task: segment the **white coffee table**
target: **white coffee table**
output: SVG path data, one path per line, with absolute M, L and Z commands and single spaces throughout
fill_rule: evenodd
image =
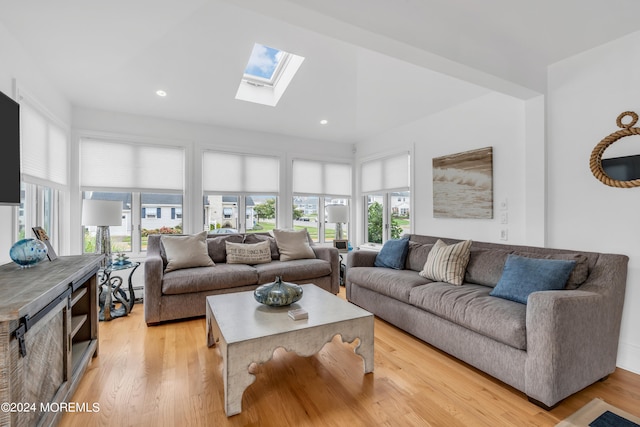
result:
M 336 335 L 341 335 L 342 341 L 351 343 L 358 337 L 360 342 L 354 351 L 364 359 L 364 373 L 374 372 L 374 315 L 312 284 L 302 285 L 303 295 L 301 300 L 289 306 L 276 308 L 263 305 L 255 301 L 252 291 L 209 296 L 206 300 L 207 343 L 209 347 L 217 345 L 223 360 L 223 368 L 225 411 L 228 417 L 241 412 L 243 391 L 256 379 L 248 370 L 252 363 L 263 363 L 269 361 L 276 349 L 282 347 L 288 351 L 293 351 L 302 356 L 310 356 L 316 353 Z M 302 308 L 309 313 L 308 319 L 294 321 L 287 314 L 289 309 Z

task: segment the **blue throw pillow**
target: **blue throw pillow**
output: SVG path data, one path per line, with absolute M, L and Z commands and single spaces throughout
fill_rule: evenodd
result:
M 409 242 L 409 238 L 404 238 L 400 239 L 394 239 L 386 241 L 379 253 L 377 255 L 374 264 L 377 267 L 385 267 L 399 270 L 404 269 L 405 262 L 408 252 Z
M 536 291 L 555 290 L 559 290 L 563 289 L 576 263 L 572 260 L 541 259 L 529 258 L 510 254 L 507 258 L 501 278 L 489 295 L 502 298 L 525 304 L 526 304 L 529 294 Z

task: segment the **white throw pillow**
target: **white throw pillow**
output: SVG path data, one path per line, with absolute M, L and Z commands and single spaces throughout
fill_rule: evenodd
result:
M 229 264 L 259 264 L 271 262 L 271 250 L 269 241 L 265 241 L 257 243 L 251 244 L 235 243 L 227 241 L 226 243 L 226 262 Z
M 161 241 L 164 247 L 168 263 L 165 269 L 165 272 L 186 268 L 197 267 L 211 266 L 215 265 L 208 253 L 206 240 L 208 232 L 204 231 L 194 235 L 177 236 L 165 235 L 161 236 Z
M 283 261 L 301 259 L 316 258 L 315 253 L 309 243 L 307 230 L 305 229 L 298 231 L 281 230 L 275 229 L 272 231 L 280 253 L 280 260 Z
M 461 285 L 463 282 L 467 265 L 469 261 L 470 253 L 471 240 L 464 241 L 451 245 L 447 245 L 439 239 L 433 246 L 430 251 L 423 269 L 418 275 L 436 281 L 446 282 L 455 285 Z

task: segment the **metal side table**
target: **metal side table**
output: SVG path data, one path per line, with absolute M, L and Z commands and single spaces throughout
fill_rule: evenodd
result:
M 140 266 L 140 262 L 126 262 L 122 263 L 115 263 L 99 272 L 99 304 L 100 308 L 99 317 L 99 321 L 109 321 L 115 318 L 127 316 L 132 310 L 135 303 L 135 295 L 132 281 L 132 277 L 136 269 Z M 128 295 L 122 287 L 123 281 L 121 277 L 111 277 L 111 274 L 115 271 L 127 270 L 125 269 L 131 269 L 128 278 Z M 120 307 L 116 307 L 116 303 L 120 303 Z

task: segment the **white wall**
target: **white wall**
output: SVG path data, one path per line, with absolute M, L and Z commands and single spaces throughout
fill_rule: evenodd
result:
M 412 150 L 412 200 L 413 204 L 412 221 L 415 233 L 465 239 L 469 238 L 481 241 L 499 242 L 500 229 L 508 228 L 508 243 L 526 244 L 525 203 L 525 177 L 523 173 L 526 167 L 525 152 L 525 101 L 497 93 L 492 93 L 471 101 L 384 133 L 357 146 L 357 155 L 360 160 L 385 151 L 408 149 Z M 493 147 L 494 218 L 479 220 L 433 218 L 432 179 L 432 158 L 485 147 Z M 508 200 L 508 225 L 499 224 L 499 200 Z
M 555 64 L 549 68 L 549 83 L 547 113 L 548 145 L 548 240 L 550 246 L 566 247 L 625 254 L 630 256 L 626 294 L 617 365 L 640 374 L 640 335 L 638 331 L 640 319 L 640 188 L 620 189 L 605 186 L 592 175 L 589 166 L 590 152 L 600 140 L 619 129 L 615 124 L 618 114 L 628 110 L 640 113 L 640 86 L 637 79 L 640 74 L 640 32 Z M 611 153 L 623 145 L 634 154 L 640 153 L 639 137 L 622 138 L 611 147 Z
M 41 103 L 57 117 L 65 122 L 70 124 L 71 110 L 69 102 L 51 84 L 43 74 L 39 72 L 40 68 L 31 59 L 20 45 L 7 30 L 5 26 L 0 23 L 0 91 L 13 98 L 14 94 L 14 78 L 18 85 Z M 13 216 L 16 209 L 12 207 L 0 206 L 0 264 L 11 262 L 9 255 L 9 249 L 14 242 L 13 231 Z

